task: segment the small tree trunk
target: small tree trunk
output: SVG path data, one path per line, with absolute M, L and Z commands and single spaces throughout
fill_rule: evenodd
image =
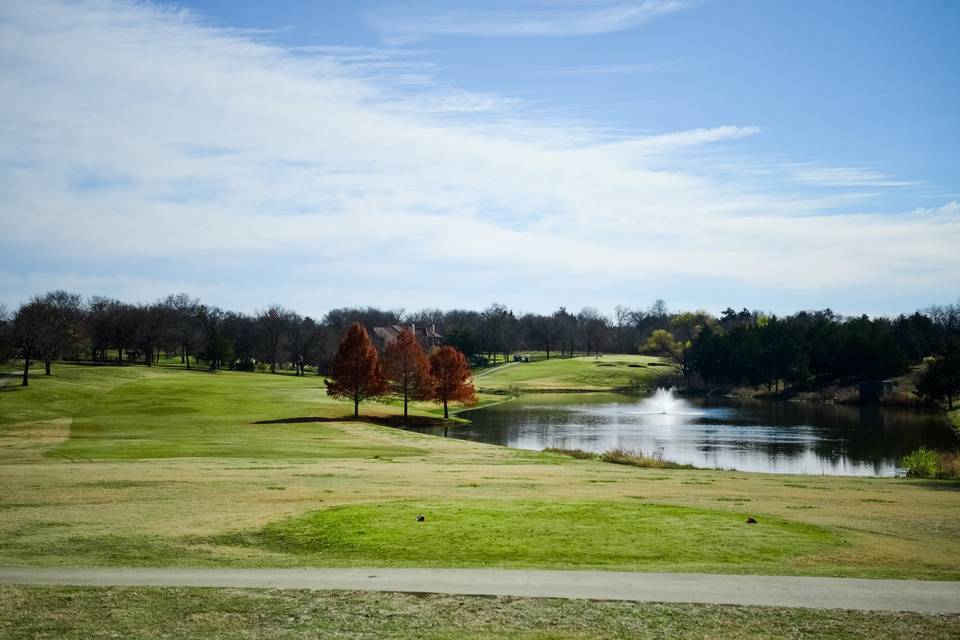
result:
M 45 375 L 50 376 L 51 374 L 51 360 L 49 359 L 45 359 L 44 363 L 45 367 Z
M 404 422 L 406 423 L 408 419 L 408 391 L 406 387 L 404 387 L 403 400 L 404 398 Z
M 359 399 L 355 397 L 354 402 L 354 416 L 356 419 L 359 415 Z
M 449 418 L 448 406 L 448 402 L 446 396 L 443 400 L 444 412 L 444 418 L 445 420 Z M 445 428 L 445 436 L 446 434 L 446 426 Z
M 28 386 L 29 382 L 29 376 L 30 358 L 25 356 L 24 361 L 24 369 L 22 375 L 22 386 Z

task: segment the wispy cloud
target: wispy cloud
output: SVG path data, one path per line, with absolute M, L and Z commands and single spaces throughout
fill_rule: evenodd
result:
M 494 2 L 483 8 L 465 8 L 461 3 L 441 2 L 427 2 L 368 12 L 365 17 L 368 25 L 389 42 L 408 42 L 430 36 L 502 36 L 511 37 L 534 36 L 586 36 L 635 28 L 658 17 L 687 8 L 694 3 L 690 0 L 639 0 L 625 1 L 569 0 L 565 2 L 551 2 L 527 0 L 498 6 Z
M 623 75 L 647 73 L 663 71 L 680 68 L 681 63 L 675 59 L 671 61 L 628 64 L 594 65 L 585 65 L 546 71 L 542 75 L 567 76 L 590 76 Z
M 899 180 L 892 176 L 870 169 L 859 167 L 821 167 L 805 165 L 800 165 L 792 170 L 792 178 L 799 181 L 822 186 L 835 187 L 900 187 L 917 186 L 919 182 Z
M 762 135 L 758 127 L 734 125 L 611 139 L 611 133 L 541 121 L 500 95 L 484 99 L 432 81 L 417 90 L 382 81 L 364 62 L 418 60 L 389 50 L 291 51 L 238 34 L 206 28 L 189 15 L 121 1 L 63 2 L 0 3 L 0 215 L 0 293 L 10 305 L 41 288 L 65 286 L 144 299 L 172 285 L 206 295 L 211 302 L 249 310 L 276 300 L 313 314 L 339 304 L 475 306 L 494 300 L 545 311 L 553 305 L 615 302 L 685 280 L 803 292 L 813 295 L 900 286 L 936 297 L 955 288 L 960 265 L 960 220 L 956 204 L 884 216 L 857 200 L 858 213 L 848 213 L 857 190 L 803 184 L 788 176 L 758 178 L 722 161 L 736 141 Z

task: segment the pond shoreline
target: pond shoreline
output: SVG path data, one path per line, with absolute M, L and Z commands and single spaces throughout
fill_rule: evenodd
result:
M 895 476 L 900 473 L 900 458 L 919 447 L 955 447 L 955 434 L 941 411 L 922 407 L 895 407 L 876 405 L 848 405 L 797 400 L 781 400 L 680 393 L 675 395 L 684 405 L 671 412 L 652 411 L 643 406 L 649 395 L 612 390 L 567 393 L 524 390 L 518 394 L 478 408 L 463 408 L 456 416 L 465 422 L 448 431 L 452 437 L 527 450 L 579 449 L 596 454 L 618 449 L 701 468 L 807 475 Z

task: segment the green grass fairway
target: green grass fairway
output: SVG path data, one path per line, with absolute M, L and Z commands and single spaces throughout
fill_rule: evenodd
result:
M 898 479 L 786 476 L 688 469 L 646 469 L 434 437 L 347 419 L 353 406 L 326 398 L 319 378 L 191 371 L 173 368 L 55 366 L 52 377 L 37 375 L 28 388 L 11 387 L 0 394 L 0 564 L 20 566 L 225 566 L 275 567 L 368 565 L 417 566 L 599 567 L 613 569 L 960 579 L 960 483 Z M 401 410 L 394 404 L 367 403 L 361 412 L 388 418 Z M 261 421 L 313 417 L 320 422 L 256 424 Z M 747 515 L 758 518 L 760 525 L 745 525 Z M 415 523 L 416 513 L 425 513 L 427 522 Z
M 324 429 L 309 423 L 279 424 L 255 424 L 256 422 L 299 417 L 334 418 L 352 414 L 344 403 L 327 399 L 321 377 L 295 377 L 258 374 L 160 368 L 58 366 L 54 377 L 36 376 L 28 389 L 14 388 L 0 396 L 0 429 L 14 427 L 8 446 L 19 440 L 16 431 L 48 420 L 49 432 L 59 423 L 64 435 L 42 454 L 67 460 L 89 460 L 198 457 L 292 459 L 309 450 L 309 459 L 321 457 L 340 458 L 421 454 L 425 451 L 411 446 L 388 445 L 343 436 L 344 424 Z M 372 402 L 363 407 L 365 415 L 382 415 L 393 410 Z
M 838 543 L 841 537 L 818 528 L 769 519 L 760 526 L 746 524 L 746 515 L 725 511 L 630 502 L 584 502 L 478 501 L 463 502 L 435 502 L 407 501 L 334 507 L 269 525 L 257 535 L 240 538 L 239 542 L 301 555 L 306 562 L 365 566 L 387 564 L 418 566 L 523 566 L 599 568 L 607 567 L 657 569 L 666 567 L 696 571 L 718 571 L 748 564 L 754 568 L 825 550 Z M 417 513 L 425 515 L 425 522 L 416 522 Z
M 104 637 L 133 638 L 217 638 L 226 640 L 395 638 L 401 640 L 467 640 L 487 638 L 522 640 L 571 640 L 655 638 L 687 639 L 722 638 L 733 640 L 760 639 L 780 640 L 860 638 L 874 640 L 935 640 L 960 636 L 960 616 L 752 607 L 583 601 L 577 600 L 427 595 L 421 594 L 284 591 L 234 589 L 27 587 L 0 586 L 0 636 L 13 640 L 31 640 L 41 637 L 75 640 Z
M 673 378 L 673 368 L 663 365 L 658 358 L 636 355 L 604 355 L 599 358 L 594 357 L 556 358 L 526 363 L 509 363 L 484 370 L 476 374 L 475 383 L 479 390 L 488 392 L 521 391 L 598 391 L 616 389 L 628 389 L 647 390 L 660 383 L 668 385 Z

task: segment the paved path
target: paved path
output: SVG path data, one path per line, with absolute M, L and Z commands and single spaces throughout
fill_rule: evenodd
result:
M 287 589 L 353 590 L 643 601 L 901 611 L 960 614 L 960 582 L 734 575 L 477 569 L 272 569 L 28 568 L 0 568 L 0 584 L 25 584 L 109 586 L 224 587 Z

